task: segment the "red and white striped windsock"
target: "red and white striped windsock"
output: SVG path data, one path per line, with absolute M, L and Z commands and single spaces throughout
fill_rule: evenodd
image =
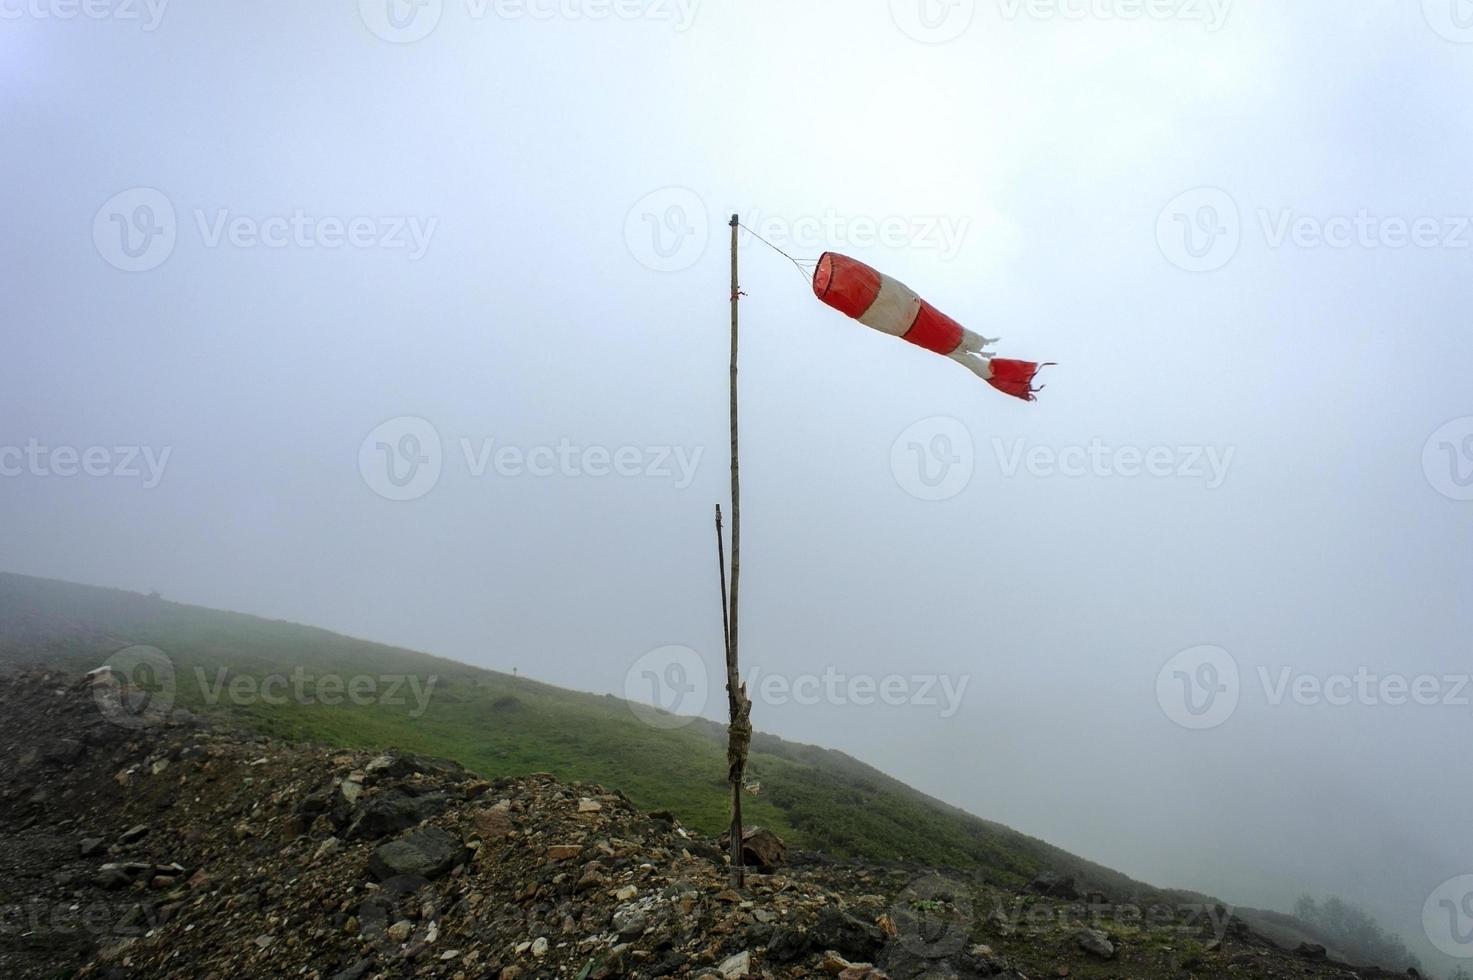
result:
M 1042 364 L 996 357 L 983 349 L 997 341 L 971 332 L 915 294 L 909 287 L 852 258 L 828 251 L 819 260 L 812 284 L 817 297 L 828 305 L 874 329 L 958 361 L 999 391 L 1031 402 L 1035 397 L 1034 379 Z

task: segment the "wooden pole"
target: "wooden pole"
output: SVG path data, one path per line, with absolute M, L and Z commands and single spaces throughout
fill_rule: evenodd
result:
M 738 256 L 739 215 L 733 213 L 730 224 L 731 260 L 730 407 L 732 524 L 731 528 L 732 550 L 729 599 L 727 613 L 727 685 L 730 719 L 728 734 L 729 778 L 732 786 L 731 887 L 738 888 L 744 885 L 742 803 L 743 777 L 751 732 L 749 719 L 751 706 L 739 676 L 738 611 L 740 560 L 740 500 L 738 418 L 738 335 L 740 290 Z

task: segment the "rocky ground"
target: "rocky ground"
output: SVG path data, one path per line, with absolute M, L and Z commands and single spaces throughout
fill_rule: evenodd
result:
M 545 773 L 491 782 L 450 763 L 401 753 L 365 753 L 286 743 L 210 727 L 184 711 L 156 712 L 97 680 L 35 671 L 0 677 L 0 977 L 225 980 L 260 977 L 318 980 L 664 977 L 1186 977 L 1325 977 L 1390 976 L 1334 964 L 1317 948 L 1284 953 L 1253 934 L 1221 907 L 1139 907 L 1126 896 L 1079 895 L 1070 880 L 1044 874 L 1020 895 L 978 877 L 915 867 L 827 861 L 820 855 L 785 855 L 781 843 L 761 834 L 750 843 L 752 857 L 772 864 L 733 890 L 720 843 L 684 830 L 674 815 L 641 812 L 612 787 L 563 783 Z

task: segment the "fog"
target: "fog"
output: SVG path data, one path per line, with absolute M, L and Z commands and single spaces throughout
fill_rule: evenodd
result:
M 1359 902 L 1440 968 L 1423 904 L 1444 881 L 1473 871 L 1467 770 L 1473 533 L 1473 337 L 1466 312 L 1473 294 L 1473 31 L 1458 0 L 1396 3 L 1015 0 L 526 0 L 202 3 L 0 0 L 0 263 L 0 567 L 328 627 L 590 691 L 635 694 L 650 652 L 679 644 L 704 657 L 710 687 L 678 707 L 721 717 L 721 637 L 711 508 L 727 501 L 728 215 L 800 260 L 840 250 L 897 277 L 1011 357 L 1052 361 L 1036 404 L 1004 397 L 950 361 L 867 330 L 819 303 L 787 258 L 742 233 L 742 657 L 759 729 L 844 750 L 941 798 L 1158 885 L 1202 889 L 1235 903 L 1288 908 L 1302 891 Z

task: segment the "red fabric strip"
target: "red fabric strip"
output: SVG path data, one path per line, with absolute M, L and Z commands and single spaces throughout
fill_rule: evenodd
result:
M 948 355 L 955 351 L 962 342 L 964 333 L 961 325 L 935 308 L 925 300 L 921 300 L 919 313 L 911 328 L 902 336 L 904 340 L 939 354 Z
M 832 252 L 826 252 L 821 257 L 816 268 L 813 283 L 814 294 L 826 304 L 853 318 L 861 317 L 874 302 L 880 290 L 881 276 L 876 270 L 854 259 Z

